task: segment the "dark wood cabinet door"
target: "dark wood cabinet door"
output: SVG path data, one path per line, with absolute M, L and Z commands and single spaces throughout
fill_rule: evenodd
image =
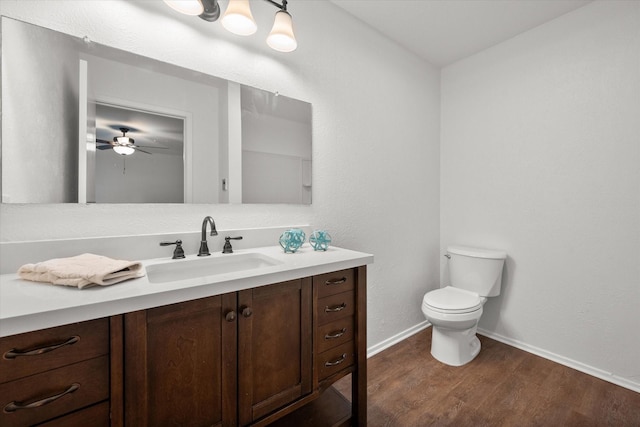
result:
M 238 391 L 239 419 L 240 425 L 246 425 L 312 392 L 312 295 L 311 278 L 305 278 L 242 291 L 238 295 L 238 363 L 239 387 Z
M 237 424 L 236 394 L 237 390 L 236 371 L 237 326 L 236 311 L 236 294 L 232 293 L 125 314 L 125 425 L 138 427 L 170 425 L 193 426 L 232 426 Z

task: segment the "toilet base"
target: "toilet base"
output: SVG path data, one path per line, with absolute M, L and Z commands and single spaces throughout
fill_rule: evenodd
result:
M 471 328 L 464 330 L 459 330 L 435 326 L 432 327 L 432 334 L 431 353 L 434 358 L 443 363 L 452 366 L 461 366 L 470 362 L 479 354 L 481 347 L 480 341 L 476 335 L 477 328 L 477 324 Z

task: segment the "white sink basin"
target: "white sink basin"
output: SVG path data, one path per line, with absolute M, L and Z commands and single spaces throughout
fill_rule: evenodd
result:
M 146 269 L 148 280 L 153 283 L 160 283 L 191 279 L 250 270 L 282 264 L 282 262 L 264 255 L 257 253 L 244 253 L 240 254 L 230 254 L 214 257 L 210 257 L 186 260 L 178 260 L 168 263 L 147 265 Z

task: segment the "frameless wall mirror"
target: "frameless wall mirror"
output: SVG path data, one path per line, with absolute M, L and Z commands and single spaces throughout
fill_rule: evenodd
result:
M 278 203 L 311 204 L 311 104 L 156 60 L 2 16 L 2 163 L 2 203 Z

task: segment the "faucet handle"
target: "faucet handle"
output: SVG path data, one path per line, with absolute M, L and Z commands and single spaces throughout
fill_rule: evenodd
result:
M 232 237 L 227 236 L 226 238 L 225 236 L 225 242 L 222 253 L 233 253 L 233 250 L 231 245 L 230 240 L 242 240 L 243 238 L 242 236 Z
M 174 242 L 160 242 L 159 246 L 163 246 L 176 245 L 176 247 L 173 253 L 172 259 L 180 259 L 185 258 L 185 254 L 183 249 L 182 246 L 182 240 L 179 239 Z

